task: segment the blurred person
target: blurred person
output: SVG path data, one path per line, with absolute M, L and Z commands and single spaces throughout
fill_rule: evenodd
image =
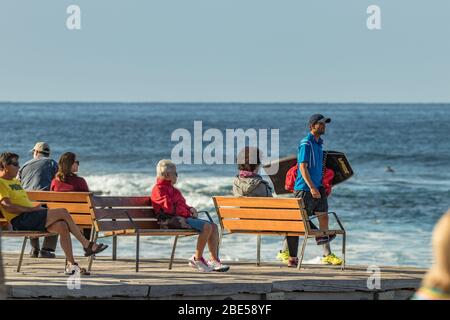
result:
M 425 276 L 419 289 L 413 297 L 414 300 L 450 300 L 450 209 L 440 219 L 433 230 L 432 243 L 434 262 L 432 266 Z

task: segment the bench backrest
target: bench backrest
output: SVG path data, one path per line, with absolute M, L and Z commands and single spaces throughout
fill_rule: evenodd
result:
M 68 210 L 72 218 L 77 225 L 83 228 L 91 228 L 92 222 L 90 211 L 91 203 L 90 199 L 92 196 L 92 192 L 75 192 L 31 191 L 27 191 L 28 196 L 34 204 L 42 203 L 46 203 L 49 209 L 64 208 Z
M 159 229 L 156 216 L 152 207 L 150 197 L 146 196 L 92 196 L 91 208 L 92 216 L 94 219 L 94 226 L 97 232 L 105 232 L 132 229 L 136 227 L 140 229 Z M 132 217 L 133 223 L 129 220 L 128 216 Z
M 30 200 L 36 205 L 40 203 L 46 203 L 49 209 L 64 208 L 68 210 L 76 224 L 82 228 L 91 228 L 92 222 L 90 211 L 91 204 L 90 199 L 93 193 L 87 192 L 61 192 L 39 191 L 27 191 L 27 194 Z M 8 224 L 7 222 L 0 213 L 0 224 L 5 230 Z
M 232 233 L 283 234 L 304 234 L 309 225 L 304 223 L 307 218 L 307 214 L 304 208 L 304 204 L 302 198 L 280 198 L 258 197 L 222 197 L 218 196 L 213 198 L 216 209 L 222 228 Z

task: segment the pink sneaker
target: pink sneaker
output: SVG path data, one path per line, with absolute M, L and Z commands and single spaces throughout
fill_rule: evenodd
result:
M 198 260 L 194 257 L 196 256 L 194 255 L 189 259 L 189 263 L 188 264 L 199 271 L 204 272 L 212 272 L 213 270 L 213 268 L 209 266 L 207 262 L 205 261 L 203 257 Z
M 209 259 L 208 264 L 213 270 L 213 271 L 220 272 L 227 272 L 230 268 L 228 265 L 222 264 L 220 260 L 210 260 Z

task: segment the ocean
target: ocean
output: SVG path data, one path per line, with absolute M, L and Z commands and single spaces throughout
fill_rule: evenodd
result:
M 32 156 L 28 152 L 38 140 L 49 142 L 55 161 L 64 152 L 71 151 L 76 153 L 80 162 L 79 175 L 86 179 L 91 190 L 108 195 L 149 195 L 155 180 L 155 166 L 160 159 L 170 158 L 172 149 L 178 142 L 170 140 L 173 130 L 184 128 L 193 133 L 194 121 L 202 121 L 203 129 L 215 128 L 223 132 L 227 129 L 279 129 L 279 153 L 281 157 L 296 153 L 299 140 L 307 134 L 307 120 L 312 113 L 321 113 L 332 119 L 324 136 L 324 149 L 345 152 L 355 173 L 351 179 L 335 187 L 329 201 L 330 210 L 338 213 L 348 233 L 347 250 L 347 264 L 429 267 L 432 262 L 431 245 L 431 233 L 438 219 L 450 206 L 450 105 L 438 104 L 344 104 L 229 103 L 0 103 L 0 150 L 18 153 L 22 164 Z M 234 164 L 183 164 L 178 166 L 179 178 L 177 184 L 191 205 L 211 212 L 217 222 L 211 196 L 231 194 L 233 177 L 237 172 Z M 229 235 L 224 237 L 221 249 L 222 259 L 226 261 L 254 260 L 256 256 L 256 235 Z M 150 237 L 142 239 L 141 258 L 169 258 L 173 237 Z M 282 237 L 262 237 L 262 261 L 276 262 L 276 254 L 282 247 Z M 179 241 L 176 258 L 188 258 L 195 250 L 195 238 L 186 238 Z M 134 257 L 134 238 L 119 238 L 118 257 Z M 306 250 L 305 262 L 315 263 L 323 251 L 311 240 Z M 2 238 L 2 250 L 6 252 L 19 252 L 21 239 Z M 341 256 L 341 241 L 338 237 L 332 244 L 332 251 Z M 74 249 L 76 254 L 81 254 L 81 247 L 77 242 Z M 112 253 L 109 248 L 102 256 Z M 395 172 L 387 172 L 388 165 Z M 57 253 L 62 254 L 58 246 Z

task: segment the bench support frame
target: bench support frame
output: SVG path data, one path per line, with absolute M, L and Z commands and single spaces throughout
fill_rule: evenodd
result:
M 20 272 L 23 260 L 24 253 L 28 239 L 29 239 L 28 236 L 25 236 L 23 242 L 21 250 L 21 254 L 20 255 L 18 264 L 16 272 Z
M 301 216 L 304 226 L 304 234 L 298 234 L 299 237 L 303 236 L 303 241 L 301 247 L 298 265 L 297 266 L 297 270 L 301 269 L 308 240 L 308 238 L 315 238 L 316 234 L 310 230 L 310 221 L 317 218 L 322 215 L 333 215 L 339 226 L 339 229 L 333 230 L 322 230 L 323 234 L 328 235 L 334 234 L 338 235 L 338 234 L 342 235 L 342 248 L 343 262 L 341 266 L 341 271 L 345 270 L 346 256 L 346 232 L 339 218 L 335 212 L 326 212 L 309 217 L 304 210 L 301 210 Z M 275 236 L 286 236 L 290 233 L 298 233 L 296 232 L 272 232 L 261 230 L 238 230 L 234 231 L 230 230 L 226 234 L 220 211 L 220 207 L 217 199 L 213 196 L 213 201 L 218 215 L 221 228 L 219 243 L 221 244 L 223 236 L 226 235 L 235 233 L 246 234 L 257 234 L 257 258 L 256 264 L 259 268 L 261 264 L 260 254 L 261 256 L 261 236 L 264 234 Z M 303 204 L 298 203 L 301 209 L 303 208 Z M 299 198 L 298 201 L 303 200 Z M 250 204 L 248 207 L 252 207 Z M 224 206 L 229 206 L 228 204 Z

